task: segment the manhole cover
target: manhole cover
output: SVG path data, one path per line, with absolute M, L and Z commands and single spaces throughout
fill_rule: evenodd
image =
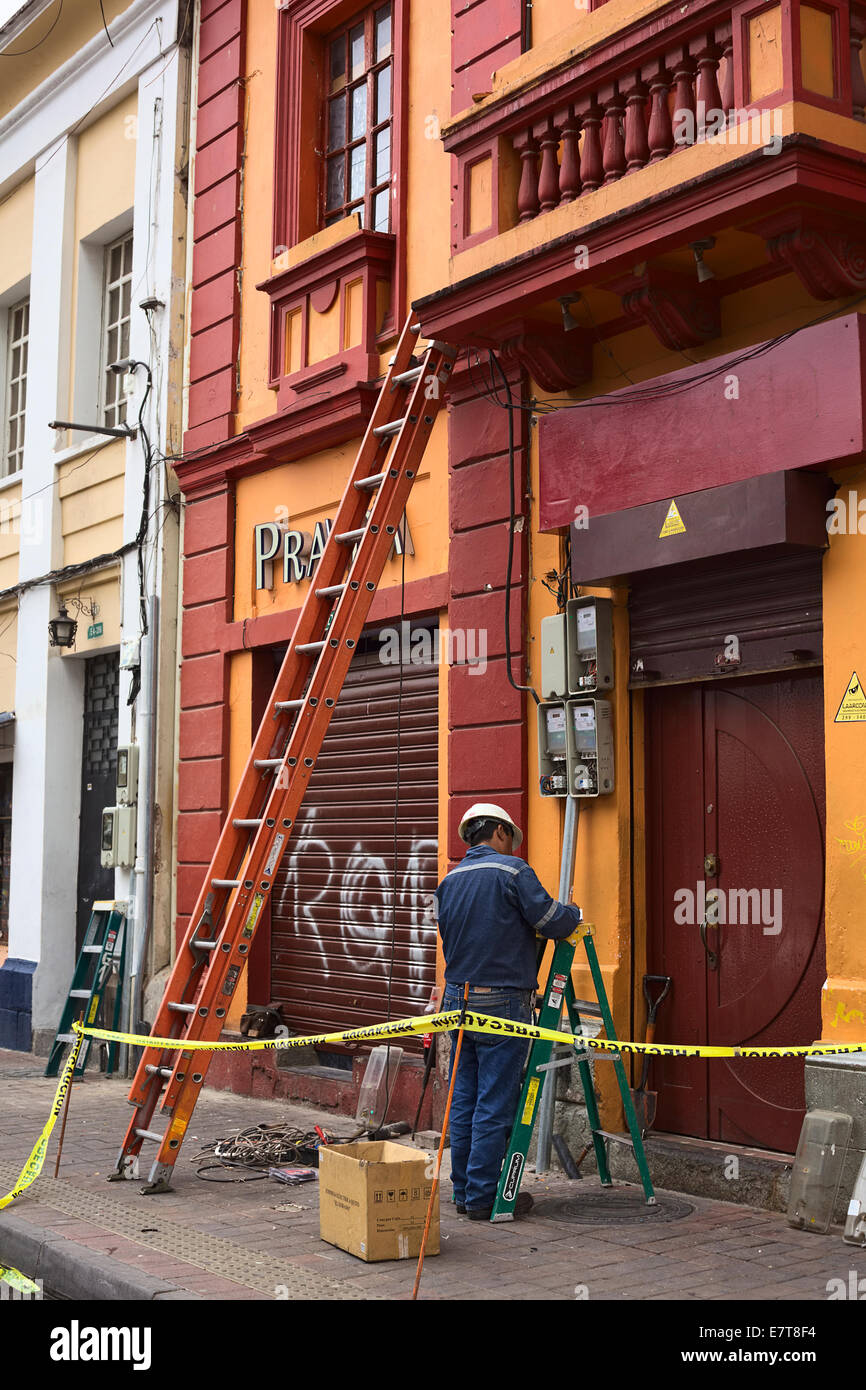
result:
M 679 1220 L 694 1212 L 694 1206 L 681 1198 L 665 1194 L 657 1197 L 656 1205 L 647 1205 L 641 1193 L 614 1191 L 610 1192 L 590 1192 L 577 1196 L 536 1202 L 532 1214 L 546 1219 L 581 1224 L 631 1224 L 650 1221 L 655 1223 Z

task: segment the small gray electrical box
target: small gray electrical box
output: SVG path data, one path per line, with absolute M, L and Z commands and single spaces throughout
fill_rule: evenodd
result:
M 567 666 L 566 613 L 559 613 L 541 619 L 541 698 L 547 700 L 565 697 L 568 693 Z
M 118 746 L 116 780 L 117 800 L 119 805 L 131 805 L 137 802 L 139 750 L 137 745 Z
M 134 806 L 120 805 L 103 809 L 102 817 L 101 846 L 101 866 L 106 868 L 115 867 L 131 868 L 135 860 L 136 811 Z
M 614 788 L 614 763 L 611 706 L 603 700 L 585 699 L 565 701 L 568 792 L 578 797 L 595 797 L 612 792 Z
M 537 710 L 538 734 L 539 789 L 542 796 L 566 797 L 568 793 L 567 761 L 566 705 L 561 701 L 538 704 Z
M 590 695 L 611 690 L 614 683 L 613 652 L 613 604 L 609 598 L 583 597 L 568 600 L 565 613 L 568 693 L 575 696 Z
M 539 787 L 541 795 L 563 797 L 570 794 L 580 798 L 592 798 L 611 793 L 614 789 L 614 755 L 610 704 L 603 700 L 585 699 L 541 703 L 537 708 L 538 729 Z

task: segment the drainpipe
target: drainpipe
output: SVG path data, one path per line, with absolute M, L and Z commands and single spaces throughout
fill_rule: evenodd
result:
M 154 859 L 153 848 L 154 804 L 156 775 L 158 674 L 159 670 L 159 598 L 153 593 L 148 600 L 148 640 L 143 644 L 142 661 L 142 685 L 146 693 L 146 707 L 140 717 L 139 745 L 143 771 L 139 784 L 139 798 L 138 857 L 135 873 L 138 884 L 135 895 L 136 908 L 133 929 L 128 1028 L 130 1032 L 138 1033 L 142 1016 L 143 978 L 153 917 Z M 132 1074 L 132 1055 L 127 1058 L 127 1076 Z

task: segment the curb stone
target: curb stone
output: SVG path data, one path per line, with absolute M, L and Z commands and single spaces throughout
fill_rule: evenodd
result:
M 200 1296 L 169 1281 L 123 1264 L 13 1213 L 0 1215 L 0 1262 L 15 1267 L 32 1279 L 41 1279 L 46 1287 L 61 1299 L 77 1301 L 143 1301 L 178 1299 L 201 1301 Z

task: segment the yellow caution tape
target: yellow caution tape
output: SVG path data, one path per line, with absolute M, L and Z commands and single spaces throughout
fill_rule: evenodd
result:
M 41 1293 L 40 1286 L 13 1267 L 5 1267 L 0 1264 L 0 1283 L 6 1283 L 23 1293 L 30 1294 Z
M 579 1052 L 588 1049 L 602 1053 L 684 1057 L 785 1058 L 866 1052 L 866 1043 L 822 1044 L 769 1047 L 661 1044 L 579 1037 L 571 1033 L 473 1012 L 456 1010 L 334 1032 L 240 1042 L 193 1041 L 102 1030 L 73 1023 L 72 1028 L 79 1035 L 62 1073 L 49 1118 L 12 1192 L 0 1199 L 0 1209 L 6 1207 L 35 1181 L 42 1169 L 48 1141 L 61 1108 L 85 1036 L 104 1041 L 119 1042 L 156 1051 L 217 1052 L 281 1050 L 294 1047 L 377 1040 L 454 1030 L 462 1024 L 467 1031 L 528 1040 L 543 1040 L 572 1046 Z
M 768 1058 L 845 1054 L 866 1051 L 866 1043 L 830 1044 L 772 1047 L 653 1044 L 575 1036 L 571 1033 L 467 1011 L 463 1022 L 467 1031 L 533 1040 L 538 1039 L 604 1052 L 620 1054 L 646 1054 L 650 1056 Z M 461 1011 L 426 1015 L 336 1032 L 238 1042 L 192 1041 L 83 1028 L 82 1033 L 102 1041 L 121 1042 L 158 1051 L 226 1051 L 271 1050 L 402 1037 L 431 1032 L 452 1031 L 460 1027 Z M 81 1025 L 73 1024 L 77 1032 Z
M 0 1199 L 0 1210 L 6 1207 L 25 1191 L 38 1177 L 42 1169 L 50 1136 L 62 1107 L 85 1036 L 84 1031 L 77 1024 L 73 1026 L 79 1035 L 61 1074 L 49 1118 L 21 1173 L 15 1186 L 11 1192 Z

